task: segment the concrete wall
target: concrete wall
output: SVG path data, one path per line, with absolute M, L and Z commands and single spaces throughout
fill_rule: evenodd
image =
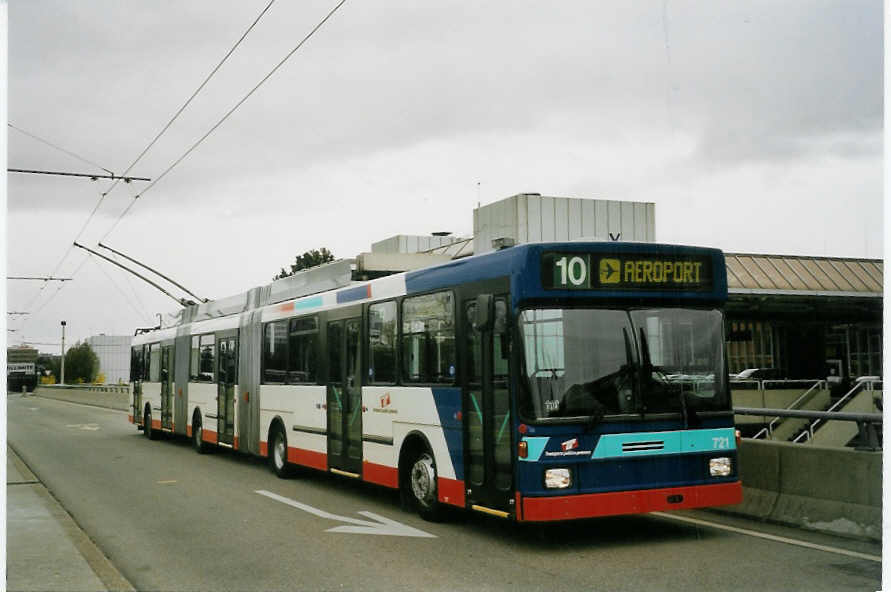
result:
M 130 409 L 130 385 L 109 385 L 105 386 L 79 385 L 39 385 L 34 392 L 35 396 L 108 408 L 126 411 Z
M 882 511 L 882 453 L 833 448 L 778 442 L 744 439 L 739 450 L 741 476 L 744 488 L 744 502 L 738 505 L 722 507 L 721 511 L 837 534 L 880 540 Z

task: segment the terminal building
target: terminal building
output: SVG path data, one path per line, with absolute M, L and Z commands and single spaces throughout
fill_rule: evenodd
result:
M 770 369 L 763 377 L 779 379 L 822 379 L 833 376 L 843 380 L 882 375 L 882 306 L 883 264 L 882 260 L 761 254 L 725 253 L 729 294 L 726 314 L 729 373 L 734 374 L 750 368 Z M 542 196 L 538 194 L 519 194 L 473 210 L 473 237 L 397 235 L 373 244 L 370 252 L 359 255 L 359 273 L 391 267 L 395 269 L 416 268 L 526 242 L 580 240 L 655 242 L 655 203 Z
M 103 375 L 105 384 L 117 384 L 130 382 L 130 348 L 132 337 L 128 335 L 118 336 L 102 334 L 85 339 L 99 359 L 99 374 Z

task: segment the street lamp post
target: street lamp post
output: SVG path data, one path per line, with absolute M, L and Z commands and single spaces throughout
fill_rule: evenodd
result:
M 61 347 L 61 384 L 65 384 L 65 333 L 66 321 L 62 320 L 61 323 L 62 330 Z

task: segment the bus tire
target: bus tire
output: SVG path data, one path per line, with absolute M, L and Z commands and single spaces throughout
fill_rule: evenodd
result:
M 433 522 L 440 522 L 444 516 L 444 508 L 438 500 L 437 485 L 437 473 L 434 459 L 428 449 L 423 449 L 411 457 L 407 469 L 407 485 L 409 497 L 418 513 L 422 519 Z
M 148 439 L 153 440 L 158 440 L 158 432 L 153 429 L 151 412 L 149 408 L 146 408 L 144 415 L 144 434 Z
M 276 425 L 271 431 L 269 442 L 269 448 L 268 455 L 270 466 L 276 476 L 283 479 L 292 476 L 294 472 L 293 466 L 287 460 L 287 441 L 283 430 L 280 425 Z
M 202 421 L 200 415 L 196 411 L 192 424 L 192 443 L 193 447 L 197 453 L 202 454 L 209 452 L 210 448 L 208 444 L 203 439 L 203 434 Z

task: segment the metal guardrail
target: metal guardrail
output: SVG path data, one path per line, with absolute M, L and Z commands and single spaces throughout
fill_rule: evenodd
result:
M 734 414 L 770 417 L 774 416 L 826 420 L 852 421 L 858 424 L 861 445 L 858 449 L 878 451 L 880 447 L 876 426 L 882 424 L 882 413 L 852 413 L 833 411 L 808 411 L 800 410 L 733 407 Z
M 54 390 L 73 390 L 95 392 L 130 393 L 130 385 L 126 383 L 124 384 L 105 385 L 89 384 L 55 384 L 51 385 L 45 384 L 40 384 L 36 387 Z
M 863 381 L 857 383 L 843 396 L 825 412 L 833 415 L 829 417 L 814 418 L 817 420 L 808 425 L 808 429 L 804 431 L 792 441 L 800 444 L 803 438 L 806 442 L 812 439 L 816 428 L 824 419 L 835 419 L 839 412 L 835 412 L 835 409 L 839 408 L 855 395 L 864 390 L 875 391 L 874 386 L 877 384 L 881 385 L 881 381 Z
M 797 409 L 798 404 L 804 399 L 813 391 L 819 387 L 820 390 L 825 390 L 826 386 L 826 380 L 816 380 L 815 383 L 793 402 L 785 408 L 788 410 L 792 410 Z M 758 439 L 763 434 L 766 438 L 773 433 L 773 429 L 776 423 L 782 418 L 777 416 L 764 428 L 754 435 L 753 439 Z M 761 386 L 763 390 L 763 382 L 792 382 L 799 383 L 803 381 L 796 380 L 794 381 L 763 381 Z M 805 384 L 811 382 L 809 379 Z

